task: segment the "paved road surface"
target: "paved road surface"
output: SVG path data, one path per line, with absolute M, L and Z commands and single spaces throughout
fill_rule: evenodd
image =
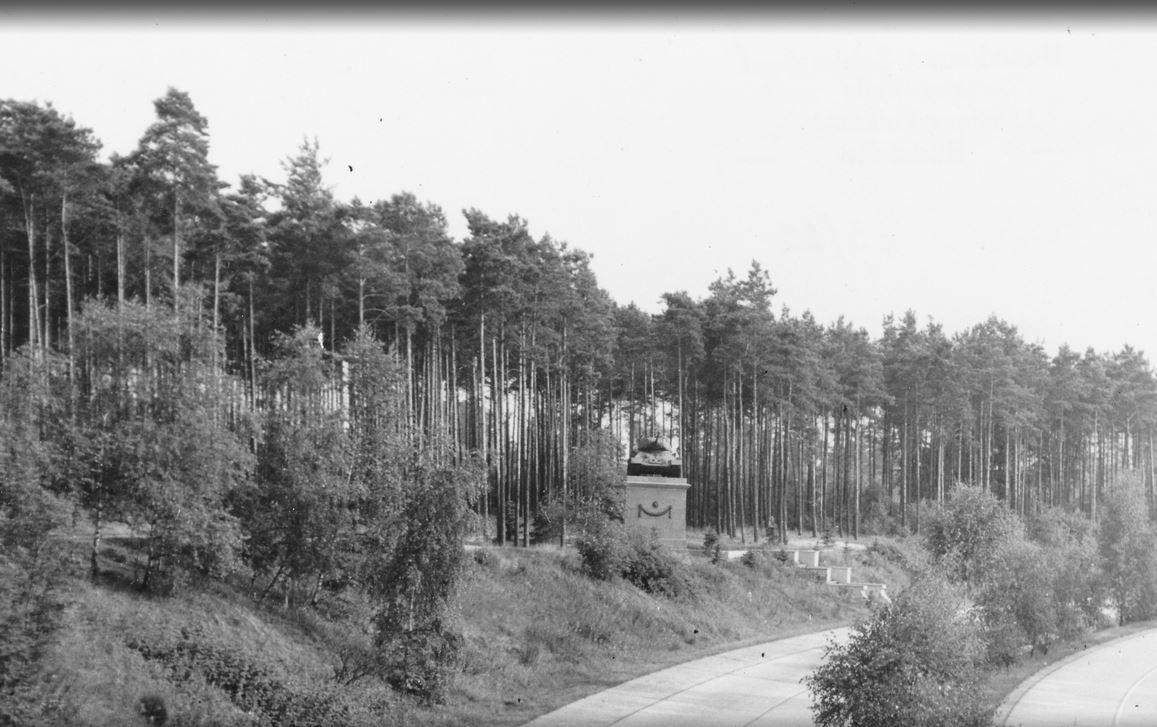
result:
M 1017 688 L 1005 701 L 997 716 L 997 723 L 1011 727 L 1057 727 L 1073 725 L 1096 727 L 1157 726 L 1157 628 L 1120 638 L 1078 653 L 1035 675 Z
M 831 637 L 846 639 L 848 630 L 843 628 L 764 643 L 677 665 L 624 683 L 572 703 L 528 723 L 526 727 L 671 727 L 682 725 L 690 727 L 768 727 L 811 727 L 810 699 L 800 679 L 820 664 L 823 648 Z

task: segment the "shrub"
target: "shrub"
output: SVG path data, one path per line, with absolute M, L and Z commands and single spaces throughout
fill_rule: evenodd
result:
M 812 709 L 816 724 L 822 727 L 842 727 L 850 723 L 859 727 L 886 727 L 906 725 L 970 727 L 989 724 L 991 715 L 983 708 L 978 687 L 984 650 L 977 623 L 965 605 L 962 594 L 939 573 L 926 572 L 891 604 L 882 607 L 853 628 L 847 644 L 830 643 L 826 649 L 823 664 L 804 680 L 813 695 Z
M 636 530 L 628 530 L 618 523 L 611 521 L 605 521 L 576 541 L 584 573 L 599 580 L 612 580 L 617 577 L 621 577 L 645 592 L 670 597 L 674 597 L 687 592 L 687 583 L 681 572 L 680 565 L 668 551 L 662 547 L 654 533 L 645 534 Z
M 131 637 L 126 645 L 166 671 L 169 680 L 178 683 L 199 679 L 223 692 L 239 710 L 253 714 L 261 725 L 304 725 L 333 726 L 368 723 L 370 716 L 348 695 L 331 683 L 306 684 L 290 681 L 262 661 L 258 655 L 248 654 L 236 646 L 216 642 L 198 629 L 183 629 L 178 636 Z M 138 710 L 144 715 L 152 714 L 155 721 L 161 715 L 170 718 L 162 700 L 154 695 L 144 695 L 138 704 Z
M 714 529 L 710 529 L 704 533 L 703 545 L 704 549 L 709 556 L 711 563 L 716 564 L 720 562 L 721 558 L 721 546 L 718 533 Z
M 35 694 L 44 659 L 59 627 L 64 601 L 60 593 L 62 565 L 44 557 L 32 558 L 21 552 L 14 555 L 0 554 L 0 725 L 39 725 L 39 708 Z
M 1029 522 L 1030 538 L 1041 546 L 1041 555 L 1051 576 L 1052 597 L 1056 605 L 1057 631 L 1059 637 L 1067 639 L 1074 638 L 1097 625 L 1102 618 L 1100 608 L 1106 597 L 1098 554 L 1097 525 L 1081 514 L 1048 507 Z
M 624 528 L 620 524 L 609 521 L 603 521 L 595 524 L 576 541 L 576 547 L 581 558 L 583 571 L 591 577 L 600 580 L 611 580 L 620 573 L 625 556 L 624 542 L 625 538 Z
M 408 471 L 409 482 L 399 521 L 400 532 L 393 552 L 381 554 L 366 578 L 377 608 L 373 621 L 377 630 L 376 645 L 391 660 L 382 676 L 394 687 L 415 695 L 426 702 L 440 702 L 453 672 L 457 669 L 463 640 L 457 629 L 453 607 L 454 597 L 467 562 L 463 549 L 463 535 L 469 530 L 472 502 L 483 482 L 482 472 L 476 462 L 457 467 L 443 465 L 435 459 L 422 457 Z
M 137 709 L 138 713 L 144 718 L 146 724 L 159 726 L 166 724 L 168 717 L 168 712 L 163 699 L 160 695 L 154 694 L 146 694 L 139 699 Z
M 536 511 L 532 524 L 532 532 L 531 539 L 534 544 L 557 543 L 561 535 L 564 518 L 570 515 L 559 497 L 553 497 L 541 503 Z
M 879 535 L 898 536 L 907 535 L 907 529 L 901 524 L 899 516 L 889 512 L 891 502 L 886 491 L 878 486 L 870 486 L 861 494 L 861 509 L 863 513 L 861 521 L 863 531 Z
M 26 388 L 0 391 L 0 725 L 39 725 L 41 708 L 36 697 L 36 683 L 42 675 L 43 661 L 58 631 L 65 602 L 62 592 L 67 568 L 61 543 L 52 539 L 49 533 L 65 519 L 65 502 L 44 488 L 50 461 L 48 448 L 38 441 L 33 420 L 5 420 L 5 409 L 18 414 L 28 400 L 21 400 Z M 17 392 L 11 399 L 6 395 Z
M 1120 624 L 1153 617 L 1157 612 L 1157 538 L 1148 518 L 1148 505 L 1141 478 L 1135 473 L 1127 473 L 1113 483 L 1105 499 L 1100 525 L 1100 553 L 1109 592 L 1117 608 Z
M 629 582 L 648 593 L 670 597 L 675 597 L 686 591 L 685 582 L 680 574 L 679 565 L 672 556 L 658 541 L 654 534 L 645 535 L 637 531 L 631 531 L 627 539 L 627 549 L 621 567 L 621 575 Z
M 1021 534 L 1021 525 L 1016 515 L 996 497 L 979 486 L 957 484 L 943 507 L 928 518 L 925 534 L 926 545 L 936 559 L 943 560 L 951 554 L 953 566 L 949 573 L 950 577 L 961 582 L 967 587 L 979 582 L 990 568 L 1001 543 Z

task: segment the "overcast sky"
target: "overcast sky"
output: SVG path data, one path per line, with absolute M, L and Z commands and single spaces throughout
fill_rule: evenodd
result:
M 369 201 L 407 190 L 444 208 L 456 238 L 465 232 L 460 210 L 475 206 L 495 218 L 519 213 L 537 236 L 546 233 L 591 253 L 598 280 L 617 301 L 658 313 L 662 292 L 685 290 L 698 299 L 730 267 L 741 276 L 754 258 L 770 271 L 777 304 L 831 323 L 840 315 L 878 335 L 883 316 L 910 308 L 956 332 L 995 313 L 1053 352 L 1062 343 L 1109 352 L 1126 344 L 1157 353 L 1155 261 L 1157 186 L 1157 22 L 1149 18 L 1045 17 L 866 21 L 769 16 L 600 18 L 424 18 L 349 13 L 338 19 L 146 17 L 142 11 L 98 20 L 0 16 L 0 96 L 50 102 L 95 132 L 109 152 L 129 153 L 154 117 L 152 103 L 171 85 L 187 92 L 209 121 L 213 160 L 228 183 L 246 171 L 281 180 L 281 164 L 307 136 L 318 138 L 335 195 Z

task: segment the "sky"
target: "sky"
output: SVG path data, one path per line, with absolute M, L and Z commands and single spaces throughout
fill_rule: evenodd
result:
M 996 314 L 1052 354 L 1062 344 L 1110 353 L 1127 344 L 1157 356 L 1157 285 L 1157 18 L 1059 14 L 1004 17 L 870 19 L 748 13 L 686 18 L 646 12 L 639 17 L 459 16 L 358 12 L 322 17 L 149 14 L 144 9 L 98 17 L 0 13 L 0 97 L 48 102 L 95 132 L 107 153 L 130 153 L 154 117 L 152 102 L 172 86 L 187 92 L 209 123 L 212 161 L 230 184 L 243 172 L 283 180 L 282 162 L 312 137 L 329 160 L 325 178 L 339 199 L 377 200 L 405 190 L 442 207 L 456 239 L 466 234 L 461 210 L 474 207 L 499 220 L 517 213 L 532 230 L 589 252 L 598 281 L 616 301 L 659 313 L 662 293 L 682 290 L 699 299 L 730 269 L 742 277 L 755 259 L 771 274 L 775 310 L 810 311 L 822 324 L 844 318 L 878 336 L 884 316 L 913 309 L 922 324 L 935 319 L 951 335 Z

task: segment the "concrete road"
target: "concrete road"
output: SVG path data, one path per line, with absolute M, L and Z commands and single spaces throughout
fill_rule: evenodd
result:
M 811 727 L 810 698 L 800 680 L 820 663 L 824 647 L 830 638 L 847 639 L 848 629 L 842 628 L 769 642 L 673 666 L 597 693 L 533 720 L 525 727 L 672 727 L 685 724 L 689 727 L 745 726 Z
M 1013 727 L 1055 727 L 1073 725 L 1093 727 L 1157 725 L 1157 628 L 1120 638 L 1075 654 L 1025 681 L 1005 700 L 997 714 L 997 724 Z

